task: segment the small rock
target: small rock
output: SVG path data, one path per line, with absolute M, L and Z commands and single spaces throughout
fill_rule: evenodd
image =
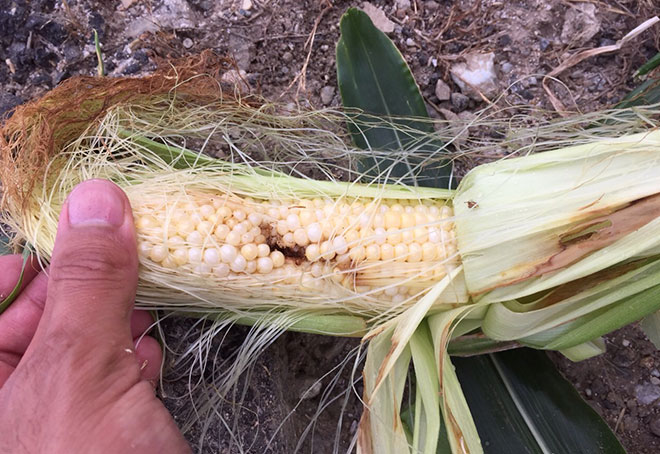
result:
M 291 62 L 293 59 L 293 55 L 292 53 L 287 51 L 282 56 L 282 60 L 287 63 Z
M 571 7 L 565 12 L 564 21 L 560 38 L 564 44 L 570 44 L 576 47 L 582 46 L 599 32 L 601 24 L 600 20 L 596 16 L 596 7 L 593 3 L 581 3 L 571 4 Z
M 407 38 L 406 40 L 406 44 L 408 47 L 412 47 L 416 46 L 416 45 L 415 41 L 411 38 Z
M 442 114 L 447 121 L 454 122 L 458 122 L 459 120 L 459 116 L 455 113 L 448 109 L 442 108 L 440 109 L 439 109 L 441 114 Z
M 38 70 L 33 72 L 32 72 L 28 78 L 28 82 L 32 85 L 36 85 L 47 84 L 51 82 L 51 78 L 50 74 L 43 70 Z
M 188 38 L 185 38 L 182 43 L 184 48 L 188 49 L 192 48 L 193 44 L 193 43 L 192 39 Z
M 435 90 L 435 95 L 439 101 L 446 101 L 450 99 L 451 92 L 450 88 L 442 79 L 438 79 L 436 83 Z
M 458 114 L 459 119 L 461 119 L 464 123 L 468 123 L 473 121 L 478 117 L 473 112 L 467 111 L 463 111 Z
M 364 2 L 362 6 L 363 11 L 369 16 L 375 26 L 380 30 L 385 33 L 390 33 L 394 31 L 395 26 L 394 22 L 390 21 L 385 14 L 383 10 L 378 8 L 372 4 L 368 2 Z
M 451 93 L 450 97 L 452 105 L 456 108 L 459 112 L 466 109 L 468 107 L 469 103 L 469 99 L 467 96 L 460 93 Z
M 449 127 L 451 132 L 451 136 L 453 136 L 453 144 L 459 147 L 465 144 L 467 139 L 469 136 L 469 132 L 467 128 L 464 128 L 463 122 L 461 120 L 460 116 L 448 109 L 441 108 L 440 112 L 445 118 L 449 123 Z
M 648 405 L 660 398 L 660 386 L 649 384 L 645 384 L 641 385 L 637 385 L 635 388 L 635 395 L 638 402 L 643 405 Z
M 228 85 L 232 86 L 236 90 L 237 90 L 241 93 L 249 93 L 251 87 L 246 83 L 247 73 L 243 70 L 238 70 L 232 69 L 224 73 L 221 78 L 221 82 Z
M 186 0 L 163 0 L 157 8 L 149 16 L 139 17 L 130 23 L 126 28 L 128 37 L 135 38 L 147 32 L 156 32 L 163 29 L 192 29 L 196 27 L 197 23 L 197 16 Z
M 65 45 L 63 51 L 64 58 L 68 61 L 72 61 L 78 58 L 80 54 L 80 50 L 79 46 L 75 45 Z
M 252 0 L 243 0 L 241 7 L 241 9 L 245 11 L 249 11 L 253 6 L 253 4 Z
M 497 42 L 499 46 L 504 47 L 510 44 L 511 43 L 511 39 L 509 35 L 505 34 L 499 37 L 498 36 Z
M 524 79 L 523 83 L 525 87 L 537 86 L 538 84 L 538 80 L 536 77 L 532 76 L 531 76 Z
M 461 91 L 474 99 L 478 101 L 482 100 L 480 93 L 487 97 L 494 96 L 497 92 L 497 79 L 494 68 L 495 53 L 489 53 L 485 54 L 477 53 L 472 53 L 465 56 L 465 63 L 458 63 L 451 66 L 450 71 L 452 78 L 461 89 Z
M 651 374 L 652 376 L 660 378 L 660 371 L 657 370 L 659 369 L 653 369 L 651 372 Z
M 656 385 L 660 385 L 660 379 L 656 377 L 651 377 L 650 379 L 650 383 Z
M 660 418 L 656 418 L 652 420 L 649 424 L 649 428 L 652 433 L 656 436 L 660 437 Z
M 502 72 L 502 73 L 506 74 L 510 73 L 513 69 L 514 68 L 512 64 L 510 62 L 506 61 L 505 61 L 500 64 L 500 68 Z
M 427 10 L 432 12 L 437 10 L 439 8 L 439 4 L 435 1 L 434 0 L 424 1 L 423 5 Z
M 625 339 L 623 339 L 622 342 L 623 347 L 629 347 L 631 344 L 629 340 Z
M 13 108 L 21 104 L 21 99 L 14 95 L 4 91 L 0 91 L 0 120 L 8 118 L 10 113 L 13 112 Z
M 627 415 L 623 418 L 623 425 L 624 429 L 628 432 L 634 432 L 638 430 L 639 426 L 639 420 L 633 416 Z
M 640 366 L 646 368 L 646 369 L 650 369 L 655 366 L 655 361 L 653 357 L 651 356 L 644 356 L 644 357 L 640 359 L 639 364 Z M 660 372 L 658 372 L 658 377 L 660 377 Z
M 410 0 L 395 0 L 395 4 L 397 9 L 400 10 L 407 10 L 411 7 L 411 3 Z
M 617 393 L 613 391 L 610 391 L 607 396 L 607 400 L 612 403 L 613 403 L 616 408 L 620 408 L 624 406 L 624 402 L 621 396 Z
M 590 398 L 592 395 L 593 394 L 591 389 L 590 388 L 586 388 L 585 391 L 585 395 Z
M 596 377 L 592 382 L 590 387 L 595 396 L 600 396 L 604 395 L 607 391 L 607 387 L 602 380 L 603 379 Z
M 611 360 L 614 365 L 621 367 L 626 368 L 631 366 L 637 359 L 637 354 L 634 350 L 626 348 L 620 348 L 614 352 Z
M 550 45 L 550 41 L 546 38 L 541 38 L 539 41 L 539 47 L 541 51 L 545 51 Z
M 244 37 L 233 34 L 230 34 L 228 45 L 230 54 L 239 68 L 248 68 L 251 62 L 254 49 L 254 42 Z
M 334 97 L 335 91 L 335 87 L 331 86 L 325 86 L 321 89 L 320 94 L 321 100 L 324 105 L 329 105 L 332 101 Z
M 126 75 L 130 75 L 135 74 L 140 70 L 142 65 L 138 62 L 133 59 L 130 59 L 128 64 L 123 68 L 122 74 Z

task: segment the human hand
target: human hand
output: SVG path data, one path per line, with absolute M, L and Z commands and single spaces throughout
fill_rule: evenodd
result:
M 0 318 L 0 453 L 178 453 L 191 451 L 162 402 L 156 398 L 150 381 L 158 378 L 162 354 L 156 339 L 146 336 L 136 343 L 151 323 L 151 317 L 144 311 L 133 311 L 138 271 L 135 230 L 129 201 L 118 187 L 108 181 L 90 180 L 73 189 L 62 210 L 51 264 L 46 272 L 38 272 L 35 262 L 28 262 L 20 295 Z M 22 263 L 21 256 L 0 256 L 0 301 L 11 291 L 18 279 Z

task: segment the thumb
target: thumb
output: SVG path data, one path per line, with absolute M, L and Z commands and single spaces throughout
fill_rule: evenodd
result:
M 89 340 L 95 342 L 100 339 L 133 347 L 130 331 L 130 317 L 133 306 L 137 284 L 138 265 L 135 230 L 129 201 L 121 189 L 113 183 L 103 180 L 90 180 L 80 184 L 71 192 L 62 209 L 50 267 L 47 298 L 43 317 L 39 327 L 45 334 L 53 330 L 74 336 L 81 341 Z

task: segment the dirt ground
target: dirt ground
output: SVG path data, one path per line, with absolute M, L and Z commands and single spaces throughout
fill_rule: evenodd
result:
M 251 90 L 270 99 L 314 106 L 339 106 L 334 54 L 340 16 L 349 6 L 362 6 L 364 2 L 317 0 L 124 0 L 106 3 L 99 0 L 2 0 L 0 7 L 0 115 L 77 74 L 96 74 L 97 66 L 91 31 L 97 29 L 108 76 L 139 75 L 154 69 L 157 59 L 188 55 L 207 49 L 232 56 Z M 489 97 L 500 105 L 533 105 L 553 109 L 541 79 L 577 50 L 610 45 L 660 10 L 659 0 L 607 0 L 580 2 L 565 0 L 470 1 L 372 0 L 373 7 L 411 67 L 433 116 L 462 119 L 486 105 L 486 100 L 465 95 L 450 74 L 468 53 L 493 54 L 493 94 L 505 93 L 501 98 Z M 309 428 L 302 452 L 331 452 L 336 442 L 342 452 L 348 448 L 360 415 L 360 403 L 353 394 L 342 412 L 342 391 L 350 381 L 350 366 L 340 376 L 333 391 L 325 392 L 335 376 L 332 369 L 354 352 L 358 342 L 289 333 L 276 340 L 262 355 L 243 384 L 243 407 L 224 406 L 211 420 L 206 432 L 196 425 L 188 434 L 192 444 L 198 446 L 203 432 L 203 452 L 237 452 L 240 444 L 249 452 L 292 453 L 301 434 Z M 635 326 L 607 336 L 608 353 L 576 365 L 555 354 L 551 356 L 562 372 L 606 419 L 631 454 L 660 453 L 660 355 Z M 567 109 L 588 112 L 615 104 L 638 83 L 633 77 L 636 68 L 659 50 L 660 26 L 656 26 L 615 52 L 594 57 L 563 71 L 549 87 Z M 192 410 L 186 395 L 190 377 L 169 377 L 163 390 L 165 402 L 181 424 Z M 220 359 L 228 359 L 249 329 L 236 327 L 227 337 L 213 341 Z M 170 320 L 164 325 L 171 345 L 195 332 L 191 321 Z M 236 414 L 238 440 L 231 440 L 221 418 L 233 423 Z M 309 426 L 321 402 L 338 398 Z M 336 438 L 338 416 L 343 413 L 340 429 Z M 208 379 L 206 369 L 195 379 Z

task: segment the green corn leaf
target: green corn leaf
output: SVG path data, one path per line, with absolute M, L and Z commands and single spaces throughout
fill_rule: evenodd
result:
M 660 349 L 660 311 L 656 311 L 642 319 L 640 326 L 648 338 L 654 345 L 656 349 Z
M 17 297 L 20 291 L 23 281 L 25 269 L 30 256 L 32 251 L 31 248 L 26 246 L 23 252 L 22 256 L 23 260 L 22 267 L 19 277 L 18 281 L 13 289 L 7 297 L 0 301 L 0 315 L 12 304 Z M 0 245 L 7 247 L 8 253 L 12 253 L 8 248 L 8 238 L 6 237 L 4 238 L 0 238 Z M 0 251 L 0 255 L 5 255 L 4 251 Z M 7 242 L 4 242 L 6 238 Z
M 627 325 L 660 309 L 660 284 L 627 298 L 623 299 L 615 305 L 596 312 L 589 317 L 586 322 L 572 330 L 565 333 L 556 340 L 545 346 L 549 349 L 556 350 L 568 348 L 591 340 Z
M 530 454 L 543 453 L 619 454 L 625 452 L 613 433 L 595 411 L 583 401 L 576 391 L 558 372 L 544 353 L 528 349 L 469 358 L 453 358 L 457 373 L 471 409 L 486 453 Z
M 428 137 L 433 130 L 422 96 L 409 68 L 401 54 L 388 37 L 374 26 L 366 13 L 351 7 L 343 16 L 340 24 L 341 36 L 336 49 L 338 83 L 344 107 L 358 109 L 365 114 L 355 114 L 348 127 L 357 146 L 373 153 L 358 163 L 358 170 L 373 177 L 382 177 L 386 181 L 400 180 L 409 184 L 445 188 L 450 188 L 451 164 L 442 160 L 431 164 L 422 155 L 430 156 L 443 145 Z M 416 157 L 407 156 L 415 148 Z
M 627 108 L 642 105 L 651 105 L 660 102 L 660 78 L 654 78 L 646 81 L 636 88 L 625 97 L 623 101 L 616 105 L 616 108 Z
M 660 52 L 655 55 L 655 56 L 648 60 L 645 64 L 640 67 L 635 75 L 638 76 L 642 76 L 647 74 L 653 70 L 660 65 Z
M 416 381 L 415 392 L 415 413 L 413 434 L 412 445 L 414 452 L 432 453 L 436 451 L 442 428 L 440 411 L 438 412 L 440 404 L 438 389 L 439 383 L 432 339 L 427 322 L 423 322 L 416 330 L 410 340 L 410 346 L 415 372 Z

